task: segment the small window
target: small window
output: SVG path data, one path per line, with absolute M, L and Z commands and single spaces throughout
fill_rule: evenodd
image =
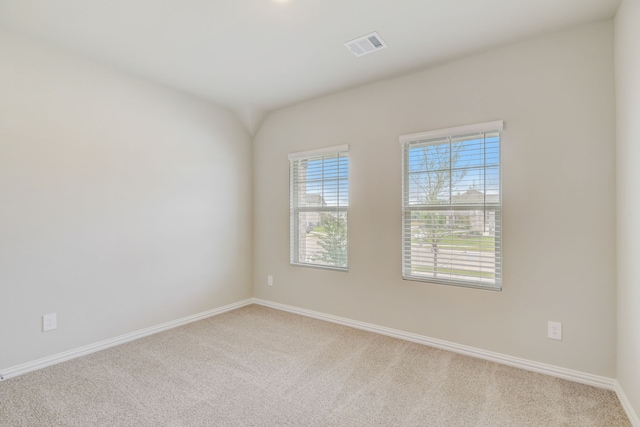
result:
M 290 173 L 290 264 L 320 267 L 344 270 L 348 270 L 348 217 L 349 195 L 348 191 L 349 171 L 348 145 L 297 153 L 289 154 Z
M 402 201 L 403 219 L 403 251 L 402 258 L 404 279 L 500 290 L 502 279 L 502 262 L 500 132 L 503 128 L 503 121 L 492 122 L 402 136 L 400 140 L 402 146 L 403 166 L 403 197 Z

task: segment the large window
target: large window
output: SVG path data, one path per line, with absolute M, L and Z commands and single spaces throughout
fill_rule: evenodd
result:
M 348 243 L 347 232 L 349 199 L 348 194 L 348 178 L 349 170 L 348 145 L 290 154 L 290 264 L 313 266 L 344 270 L 348 269 Z
M 409 135 L 400 137 L 403 159 L 403 255 L 403 275 L 405 279 L 500 290 L 502 282 L 500 132 L 503 128 L 503 121 L 492 122 Z

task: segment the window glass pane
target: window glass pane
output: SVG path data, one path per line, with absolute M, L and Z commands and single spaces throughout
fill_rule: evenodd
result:
M 412 173 L 409 177 L 409 191 L 410 203 L 415 204 L 447 204 L 450 200 L 450 171 L 438 171 L 432 172 Z
M 449 170 L 450 166 L 450 143 L 445 143 L 437 145 L 416 146 L 409 149 L 409 171 L 438 170 Z
M 345 152 L 311 158 L 290 160 L 291 182 L 291 263 L 345 269 L 347 268 L 347 209 L 349 204 L 348 193 L 348 158 Z
M 471 169 L 459 170 L 454 173 L 454 179 L 452 191 L 452 203 L 459 204 L 467 204 L 471 203 L 478 204 L 483 204 L 485 195 L 484 188 L 484 169 L 475 168 Z
M 485 174 L 485 191 L 487 195 L 487 203 L 499 203 L 500 183 L 500 170 L 498 165 L 493 167 L 487 167 Z
M 494 282 L 496 275 L 495 250 L 495 216 L 486 219 L 483 211 L 457 210 L 448 211 L 412 211 L 410 229 L 411 255 L 410 262 L 412 275 L 444 279 L 480 280 L 482 282 Z
M 485 151 L 486 161 L 487 165 L 498 165 L 500 160 L 499 142 L 499 138 L 496 136 L 492 137 L 486 137 L 486 147 Z
M 501 288 L 500 141 L 498 132 L 482 132 L 466 135 L 454 135 L 444 138 L 403 143 L 403 277 L 411 279 L 494 288 Z
M 341 179 L 338 183 L 338 187 L 339 192 L 338 199 L 338 206 L 347 207 L 349 204 L 348 183 L 348 179 Z
M 297 246 L 299 262 L 327 266 L 347 268 L 347 212 L 301 212 L 298 215 L 299 228 Z
M 484 164 L 484 148 L 483 150 L 484 140 L 475 136 L 472 138 L 465 138 L 461 140 L 454 140 L 452 143 L 452 160 L 453 168 L 459 168 L 482 167 Z

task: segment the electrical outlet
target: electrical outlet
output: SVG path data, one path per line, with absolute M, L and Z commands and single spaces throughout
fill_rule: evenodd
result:
M 47 314 L 43 315 L 43 331 L 48 331 L 53 330 L 57 328 L 57 317 L 56 313 L 49 313 L 51 314 Z
M 273 277 L 272 275 L 268 275 L 268 279 L 267 282 L 268 286 L 273 286 Z
M 548 338 L 558 340 L 562 340 L 562 324 L 559 322 L 549 321 L 548 324 Z

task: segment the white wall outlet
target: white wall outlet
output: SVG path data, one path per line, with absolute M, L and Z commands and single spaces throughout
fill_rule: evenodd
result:
M 558 340 L 562 340 L 562 324 L 559 322 L 549 321 L 548 324 L 548 338 Z
M 42 319 L 43 321 L 43 331 L 48 331 L 53 330 L 57 328 L 57 317 L 56 313 L 48 313 L 50 314 L 45 314 Z
M 267 285 L 269 286 L 273 286 L 273 277 L 272 275 L 268 275 L 267 281 Z

